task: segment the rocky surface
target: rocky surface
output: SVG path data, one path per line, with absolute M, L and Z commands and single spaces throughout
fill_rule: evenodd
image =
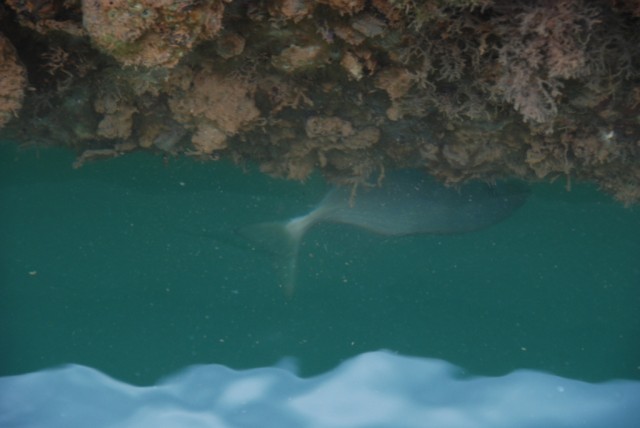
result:
M 239 163 L 257 162 L 265 173 L 302 181 L 317 169 L 331 182 L 353 185 L 385 175 L 385 169 L 402 167 L 423 168 L 447 183 L 512 176 L 528 180 L 565 180 L 569 189 L 573 180 L 593 181 L 624 203 L 640 202 L 640 2 L 635 0 L 514 1 L 510 0 L 372 0 L 272 0 L 268 1 L 124 0 L 45 1 L 5 0 L 0 9 L 0 126 L 2 135 L 30 143 L 66 145 L 78 151 L 78 166 L 91 159 L 143 150 L 215 160 L 226 156 Z

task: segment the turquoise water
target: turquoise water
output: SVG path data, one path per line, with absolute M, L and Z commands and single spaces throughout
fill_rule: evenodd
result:
M 147 385 L 182 367 L 197 363 L 220 363 L 236 369 L 272 365 L 285 356 L 297 357 L 302 375 L 322 373 L 355 354 L 385 348 L 402 354 L 440 358 L 482 375 L 502 374 L 521 367 L 547 371 L 561 376 L 596 381 L 614 378 L 640 379 L 640 210 L 621 206 L 588 185 L 576 185 L 567 193 L 562 182 L 535 185 L 530 200 L 512 217 L 490 229 L 458 236 L 415 236 L 389 239 L 344 225 L 320 224 L 307 234 L 301 250 L 296 295 L 287 300 L 278 286 L 270 255 L 251 246 L 235 232 L 244 225 L 302 214 L 311 209 L 328 188 L 318 177 L 302 185 L 264 177 L 248 165 L 245 170 L 224 162 L 202 164 L 190 159 L 167 159 L 141 153 L 71 168 L 75 154 L 59 149 L 19 149 L 8 143 L 0 146 L 0 350 L 0 375 L 29 372 L 69 362 L 87 365 L 128 382 Z

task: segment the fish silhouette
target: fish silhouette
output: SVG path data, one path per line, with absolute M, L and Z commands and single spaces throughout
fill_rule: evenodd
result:
M 273 222 L 250 225 L 240 230 L 241 234 L 258 245 L 269 250 L 277 256 L 276 268 L 280 271 L 281 285 L 290 297 L 294 291 L 299 247 L 306 232 L 317 223 L 325 222 L 342 223 L 365 229 L 381 235 L 394 236 L 421 234 L 456 234 L 474 231 L 493 225 L 508 217 L 524 203 L 529 194 L 529 188 L 523 182 L 507 181 L 490 184 L 482 182 L 470 182 L 457 187 L 447 187 L 428 175 L 416 170 L 400 170 L 388 174 L 379 186 L 362 186 L 354 196 L 350 188 L 334 187 L 311 212 L 284 222 Z

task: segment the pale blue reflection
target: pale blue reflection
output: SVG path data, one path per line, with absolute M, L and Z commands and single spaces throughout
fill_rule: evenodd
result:
M 440 360 L 404 357 L 383 351 L 361 354 L 326 374 L 310 379 L 302 379 L 287 370 L 272 367 L 238 371 L 219 365 L 192 366 L 152 387 L 136 387 L 115 380 L 91 368 L 76 365 L 17 376 L 0 378 L 0 427 L 58 427 L 62 428 L 143 427 L 219 428 L 226 427 L 370 427 L 507 428 L 635 427 L 640 419 L 640 382 L 619 380 L 592 384 L 528 370 L 520 370 L 501 377 L 470 377 L 461 369 Z

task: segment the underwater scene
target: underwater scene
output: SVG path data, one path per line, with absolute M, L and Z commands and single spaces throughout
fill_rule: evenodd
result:
M 640 321 L 637 316 L 640 303 L 640 214 L 583 184 L 567 192 L 563 183 L 531 185 L 525 201 L 498 223 L 472 232 L 384 235 L 358 225 L 319 221 L 306 232 L 299 245 L 295 289 L 286 294 L 277 272 L 278 255 L 242 235 L 245 226 L 293 218 L 312 212 L 330 188 L 318 177 L 301 184 L 268 178 L 248 168 L 244 171 L 223 161 L 214 164 L 140 154 L 70 168 L 75 155 L 63 149 L 31 149 L 3 143 L 1 161 L 1 301 L 0 422 L 5 427 L 146 426 L 295 426 L 518 427 L 549 426 L 558 427 L 635 426 L 640 414 Z
M 640 417 L 640 0 L 0 0 L 0 428 L 288 428 L 639 428 Z

